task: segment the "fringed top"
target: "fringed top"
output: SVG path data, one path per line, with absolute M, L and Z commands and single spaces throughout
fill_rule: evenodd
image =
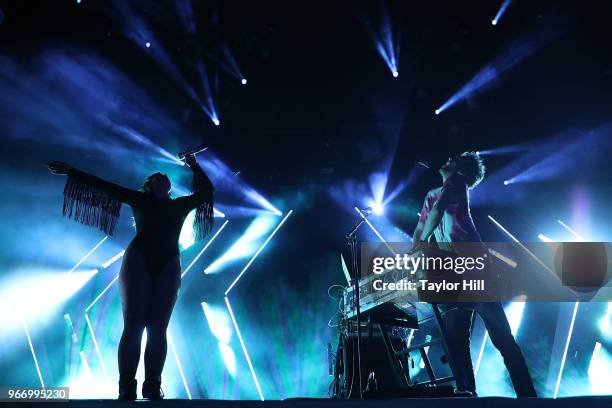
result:
M 128 204 L 132 207 L 137 229 L 137 235 L 147 235 L 146 240 L 173 240 L 178 241 L 178 235 L 186 216 L 191 210 L 196 209 L 194 225 L 194 235 L 197 240 L 203 239 L 213 229 L 213 186 L 210 180 L 198 165 L 193 167 L 193 195 L 173 199 L 160 199 L 148 194 L 138 191 L 129 189 L 75 169 L 69 171 L 64 193 L 63 215 L 83 224 L 98 228 L 109 235 L 113 235 L 119 218 L 122 203 Z
M 166 264 L 175 256 L 179 254 L 178 241 L 183 224 L 189 212 L 195 209 L 194 234 L 196 239 L 203 239 L 213 228 L 213 187 L 211 182 L 199 166 L 194 165 L 192 169 L 194 194 L 175 199 L 161 198 L 139 191 L 129 189 L 88 174 L 75 169 L 70 169 L 64 193 L 63 215 L 84 224 L 98 228 L 109 235 L 113 234 L 117 225 L 122 202 L 131 206 L 136 226 L 136 235 L 129 248 L 138 249 L 144 256 L 149 270 L 154 274 L 161 271 Z
M 196 198 L 197 204 L 193 228 L 194 228 L 194 236 L 196 241 L 205 238 L 212 230 L 214 222 L 213 203 L 213 187 L 211 182 L 203 171 L 199 167 L 192 169 L 194 174 L 192 188 L 195 195 L 191 196 Z
M 136 192 L 103 180 L 75 169 L 71 169 L 68 174 L 67 181 L 64 190 L 63 215 L 83 224 L 98 228 L 109 235 L 113 235 L 118 221 L 122 202 L 130 201 Z

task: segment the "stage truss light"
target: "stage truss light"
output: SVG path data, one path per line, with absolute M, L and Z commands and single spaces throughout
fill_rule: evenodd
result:
M 241 84 L 244 85 L 248 84 L 247 83 L 247 79 L 246 78 L 242 78 L 241 80 Z

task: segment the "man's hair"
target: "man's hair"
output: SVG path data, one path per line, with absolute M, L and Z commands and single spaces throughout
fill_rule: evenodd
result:
M 481 182 L 484 177 L 486 168 L 482 159 L 476 152 L 470 151 L 463 153 L 457 157 L 457 169 L 465 178 L 469 188 L 471 189 L 477 186 Z

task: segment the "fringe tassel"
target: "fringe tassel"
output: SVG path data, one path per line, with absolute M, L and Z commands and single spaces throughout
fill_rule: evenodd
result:
M 121 201 L 113 198 L 101 189 L 79 179 L 77 176 L 69 174 L 64 191 L 63 215 L 80 223 L 98 228 L 108 235 L 113 235 L 119 217 L 121 206 Z
M 206 237 L 212 230 L 214 222 L 213 213 L 213 206 L 212 202 L 205 202 L 196 208 L 196 211 L 194 223 L 194 235 L 196 240 L 200 240 Z
M 212 231 L 214 222 L 212 189 L 208 198 L 196 208 L 194 223 L 193 227 L 195 240 L 197 241 L 203 239 Z M 192 181 L 192 192 L 195 193 L 199 192 L 201 188 L 195 176 Z

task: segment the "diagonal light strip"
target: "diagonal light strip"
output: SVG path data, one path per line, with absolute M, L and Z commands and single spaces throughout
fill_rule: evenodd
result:
M 358 214 L 364 219 L 367 224 L 372 230 L 379 238 L 391 252 L 395 255 L 397 254 L 388 244 L 387 242 L 382 236 L 370 222 L 367 217 L 365 217 L 359 208 L 355 207 L 354 207 Z
M 566 342 L 563 354 L 560 368 L 556 383 L 555 390 L 554 389 L 553 399 L 556 399 L 558 394 L 560 384 L 565 364 L 571 338 L 572 337 L 575 320 L 580 302 L 576 300 L 574 307 L 571 321 Z
M 45 389 L 45 385 L 43 380 L 38 362 L 36 355 L 31 338 L 27 324 L 25 320 L 22 320 L 22 321 L 27 338 L 28 342 L 32 355 L 35 365 L 36 369 L 41 385 L 42 388 Z
M 290 210 L 281 221 L 266 240 L 260 247 L 250 260 L 234 280 L 227 289 L 224 294 L 226 296 L 236 284 L 241 277 L 243 276 L 246 271 L 269 242 L 291 214 L 292 214 L 293 210 Z
M 483 356 L 485 348 L 489 335 L 488 336 L 488 331 L 485 330 L 485 332 L 481 346 L 477 360 L 474 370 L 474 376 L 476 377 L 478 373 L 479 369 Z
M 122 250 L 102 264 L 102 268 L 105 269 L 106 269 L 115 262 L 119 259 L 124 256 L 125 252 L 125 248 L 124 250 Z
M 94 345 L 97 354 L 105 377 L 108 384 L 109 383 L 110 385 L 110 381 L 108 373 L 102 357 L 101 352 L 96 339 L 93 328 L 90 321 L 89 317 L 87 313 L 85 313 L 85 317 Z
M 544 268 L 550 273 L 557 276 L 550 268 L 526 247 L 515 237 L 490 215 L 488 215 L 488 218 L 502 231 L 506 234 L 514 241 L 533 258 Z
M 229 221 L 230 220 L 226 220 L 222 225 L 212 237 L 206 244 L 198 254 L 192 261 L 185 269 L 181 275 L 181 278 L 186 274 L 197 261 L 205 251 L 212 243 L 215 239 L 220 233 L 222 231 Z
M 119 275 L 117 275 L 94 300 L 85 310 L 85 313 L 87 313 L 94 305 L 104 294 L 118 279 L 119 277 Z
M 228 299 L 226 295 L 225 300 L 232 322 L 237 333 L 241 346 L 249 367 L 252 376 L 261 400 L 264 401 L 264 397 L 262 392 L 253 366 L 247 350 L 243 339 L 236 320 Z
M 182 381 L 189 400 L 192 400 L 192 397 L 186 381 L 181 362 L 180 361 L 175 347 L 174 342 L 169 329 L 167 331 L 168 344 L 169 344 L 175 359 L 179 372 Z
M 562 221 L 558 219 L 558 223 L 568 230 L 569 232 L 577 238 L 582 241 L 586 241 L 584 240 L 586 239 L 579 234 L 577 232 Z
M 66 273 L 70 274 L 71 273 L 87 259 L 94 251 L 108 239 L 108 236 L 105 236 L 102 240 L 89 251 L 69 272 Z

